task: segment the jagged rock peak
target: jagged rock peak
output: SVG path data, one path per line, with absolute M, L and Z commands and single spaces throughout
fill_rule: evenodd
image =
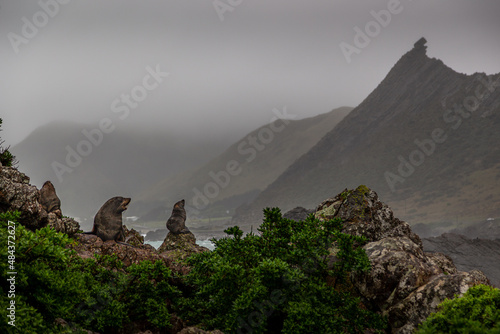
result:
M 316 209 L 315 216 L 319 219 L 331 219 L 337 217 L 342 218 L 345 226 L 343 232 L 359 236 L 365 236 L 368 242 L 377 241 L 387 237 L 407 237 L 421 247 L 422 243 L 418 235 L 412 232 L 409 224 L 394 217 L 393 211 L 385 204 L 380 201 L 376 192 L 363 185 L 362 185 L 353 190 L 345 190 L 336 196 L 323 201 Z
M 427 46 L 425 45 L 427 42 L 427 40 L 423 37 L 422 36 L 414 45 L 414 49 L 419 50 L 423 50 L 425 52 L 427 48 Z

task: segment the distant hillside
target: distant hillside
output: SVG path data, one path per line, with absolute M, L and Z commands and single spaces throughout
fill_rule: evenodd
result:
M 312 208 L 323 200 L 343 190 L 365 184 L 376 191 L 382 200 L 388 203 L 399 217 L 413 223 L 458 224 L 500 215 L 500 112 L 500 75 L 488 75 L 482 74 L 466 75 L 457 73 L 443 64 L 440 60 L 429 58 L 426 54 L 425 39 L 416 42 L 414 48 L 402 57 L 373 92 L 316 145 L 293 164 L 248 206 L 239 207 L 232 223 L 243 224 L 260 223 L 264 207 L 277 206 L 285 211 L 297 206 Z
M 470 271 L 475 269 L 483 271 L 493 286 L 500 287 L 500 266 L 498 266 L 500 258 L 500 239 L 493 240 L 487 239 L 473 239 L 469 236 L 452 233 L 446 233 L 437 237 L 425 238 L 422 239 L 424 251 L 429 252 L 439 252 L 451 257 L 458 270 L 463 271 Z
M 96 128 L 96 124 L 82 124 L 55 122 L 39 128 L 11 150 L 20 161 L 19 169 L 31 176 L 31 182 L 39 187 L 47 180 L 52 181 L 62 202 L 63 213 L 90 220 L 85 225 L 90 226 L 94 214 L 108 198 L 119 195 L 134 197 L 142 190 L 150 186 L 159 180 L 204 163 L 227 147 L 227 141 L 223 136 L 199 139 L 196 135 L 188 134 L 182 136 L 141 128 L 126 126 L 117 127 L 112 133 L 103 135 L 102 142 L 98 145 L 92 145 L 89 156 L 83 156 L 79 166 L 71 167 L 66 161 L 68 153 L 67 146 L 76 151 L 82 141 L 90 142 L 81 131 L 85 129 L 89 131 Z M 52 165 L 55 161 L 70 168 L 71 172 L 62 167 L 60 174 L 61 183 Z M 82 145 L 79 150 L 84 152 L 89 149 Z M 76 164 L 77 158 L 71 156 L 70 161 Z M 98 143 L 99 136 L 95 135 L 94 141 Z M 134 208 L 134 199 L 129 207 Z
M 147 221 L 166 220 L 170 214 L 172 205 L 180 199 L 184 198 L 189 209 L 190 217 L 217 217 L 231 215 L 236 207 L 251 200 L 261 191 L 278 177 L 286 168 L 318 142 L 322 136 L 336 126 L 353 108 L 343 107 L 315 117 L 298 120 L 278 120 L 253 131 L 231 146 L 224 152 L 200 168 L 167 178 L 142 192 L 136 199 L 137 214 Z

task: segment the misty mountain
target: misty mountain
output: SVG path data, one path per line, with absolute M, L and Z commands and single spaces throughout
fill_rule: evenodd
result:
M 393 67 L 384 79 L 370 95 L 312 148 L 302 156 L 260 194 L 250 205 L 239 207 L 232 223 L 241 224 L 262 222 L 262 208 L 278 206 L 284 212 L 296 206 L 313 208 L 319 203 L 346 188 L 354 188 L 362 183 L 376 191 L 382 199 L 390 205 L 398 216 L 412 223 L 429 223 L 454 225 L 481 220 L 500 215 L 500 123 L 500 75 L 487 75 L 483 73 L 468 75 L 457 73 L 437 59 L 426 56 L 425 39 L 420 39 Z
M 353 108 L 343 107 L 314 117 L 298 120 L 277 118 L 274 122 L 261 127 L 249 133 L 231 146 L 221 154 L 196 170 L 188 171 L 165 179 L 142 192 L 135 200 L 134 213 L 146 221 L 164 221 L 168 218 L 173 204 L 180 199 L 185 198 L 190 217 L 218 217 L 231 215 L 236 207 L 244 203 L 249 202 L 268 185 L 274 181 L 290 165 L 299 157 L 316 144 L 324 135 L 338 124 Z
M 111 132 L 98 134 L 99 127 L 95 125 L 58 122 L 54 122 L 39 128 L 11 150 L 19 161 L 19 169 L 31 177 L 31 182 L 39 187 L 47 180 L 52 180 L 61 199 L 63 213 L 81 218 L 84 224 L 90 227 L 94 214 L 107 199 L 114 196 L 130 196 L 134 198 L 140 191 L 149 187 L 159 180 L 176 174 L 184 170 L 199 166 L 223 151 L 233 139 L 225 138 L 222 134 L 201 136 L 187 133 L 183 135 L 157 131 L 138 127 L 124 126 L 118 127 Z

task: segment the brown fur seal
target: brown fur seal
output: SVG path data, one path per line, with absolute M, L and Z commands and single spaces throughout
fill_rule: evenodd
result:
M 117 242 L 121 242 L 125 241 L 125 235 L 122 222 L 122 212 L 126 210 L 132 198 L 113 197 L 104 204 L 97 213 L 94 219 L 94 224 L 92 232 L 88 232 L 88 234 L 94 234 L 104 241 L 113 240 Z
M 61 202 L 57 195 L 54 187 L 51 181 L 46 181 L 40 190 L 40 203 L 44 209 L 48 213 L 55 213 L 57 217 L 62 218 L 62 214 L 60 206 L 61 206 Z
M 169 231 L 174 234 L 190 233 L 189 229 L 185 225 L 186 216 L 186 212 L 184 208 L 185 202 L 184 199 L 174 204 L 173 208 L 172 213 L 166 224 Z

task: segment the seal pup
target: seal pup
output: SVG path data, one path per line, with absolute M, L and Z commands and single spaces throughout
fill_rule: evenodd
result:
M 40 203 L 45 211 L 48 213 L 55 213 L 58 218 L 62 218 L 62 212 L 60 206 L 61 206 L 61 202 L 56 193 L 55 188 L 51 182 L 52 181 L 46 181 L 40 190 Z
M 176 203 L 175 203 L 170 217 L 166 223 L 166 226 L 169 231 L 174 234 L 190 233 L 189 229 L 185 225 L 186 216 L 186 212 L 184 208 L 185 201 L 184 199 Z
M 126 210 L 132 198 L 117 197 L 113 197 L 106 202 L 99 210 L 95 216 L 93 228 L 91 232 L 87 232 L 86 234 L 93 234 L 105 241 L 110 240 L 127 245 L 129 244 L 124 243 L 125 240 L 125 234 L 122 222 L 122 212 Z

